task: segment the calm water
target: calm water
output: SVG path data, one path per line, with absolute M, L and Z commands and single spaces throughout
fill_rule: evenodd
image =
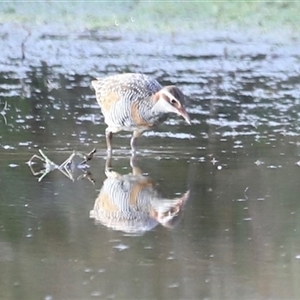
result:
M 280 43 L 275 39 L 232 33 L 211 32 L 204 35 L 168 36 L 128 35 L 117 31 L 71 33 L 47 27 L 28 32 L 17 26 L 1 25 L 0 64 L 0 110 L 7 105 L 0 119 L 0 267 L 0 299 L 280 299 L 300 299 L 300 203 L 299 199 L 300 131 L 298 126 L 300 94 L 299 44 L 297 40 Z M 124 131 L 115 137 L 111 173 L 105 174 L 106 157 L 103 119 L 89 83 L 95 77 L 130 71 L 147 73 L 155 77 L 163 84 L 173 83 L 179 86 L 189 98 L 189 110 L 194 125 L 188 127 L 182 119 L 172 118 L 157 130 L 146 134 L 139 141 L 139 152 L 132 163 L 129 148 L 130 135 Z M 143 191 L 146 213 L 128 222 L 106 220 L 104 210 L 114 209 L 105 202 L 110 195 L 105 193 L 108 184 L 116 186 L 118 193 Z M 39 155 L 39 149 L 56 164 L 60 164 L 70 156 L 73 150 L 88 154 L 93 148 L 98 149 L 87 170 L 75 168 L 72 180 L 59 170 L 53 170 L 39 181 L 31 172 L 27 161 L 34 155 Z M 42 163 L 35 158 L 32 167 L 39 171 Z M 78 179 L 87 172 L 89 176 Z

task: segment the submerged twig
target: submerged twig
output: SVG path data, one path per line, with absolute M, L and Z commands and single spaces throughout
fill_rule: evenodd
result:
M 58 170 L 67 177 L 74 182 L 76 180 L 86 178 L 94 184 L 94 180 L 91 173 L 84 170 L 83 166 L 88 167 L 86 163 L 92 159 L 96 149 L 94 149 L 86 155 L 80 152 L 74 151 L 64 162 L 59 165 L 56 164 L 52 161 L 45 155 L 41 149 L 38 150 L 41 156 L 34 154 L 28 162 L 30 168 L 34 176 L 41 175 L 38 179 L 39 183 L 47 174 L 56 169 Z M 44 169 L 37 171 L 34 170 L 32 166 L 34 158 L 43 162 Z M 75 179 L 74 174 L 75 169 L 79 169 L 83 170 L 84 174 L 82 174 Z M 75 164 L 74 159 L 75 155 L 80 157 L 85 159 L 78 164 Z
M 6 126 L 7 124 L 7 120 L 5 116 L 6 115 L 7 105 L 8 107 L 7 102 L 6 100 L 4 106 L 4 107 L 0 113 L 3 117 L 5 124 Z
M 39 178 L 38 180 L 39 182 L 50 172 L 59 167 L 53 162 L 45 155 L 41 149 L 39 149 L 41 156 L 39 156 L 35 154 L 32 156 L 28 162 L 30 168 L 34 176 L 36 176 L 42 174 Z M 32 165 L 32 163 L 35 158 L 43 162 L 44 164 L 44 169 L 41 170 L 36 172 L 33 168 Z
M 82 165 L 85 164 L 92 159 L 94 155 L 96 152 L 96 148 L 95 148 L 91 151 L 86 155 L 85 155 L 81 153 L 77 153 L 78 156 L 83 155 L 82 157 L 85 159 L 78 165 Z
M 81 175 L 76 179 L 79 180 L 80 180 L 85 178 L 89 180 L 92 184 L 95 184 L 95 181 L 92 176 L 92 173 L 88 171 L 85 171 L 85 173 Z
M 245 191 L 244 189 L 244 196 L 247 201 L 248 199 L 247 193 L 249 188 L 249 187 L 246 187 Z

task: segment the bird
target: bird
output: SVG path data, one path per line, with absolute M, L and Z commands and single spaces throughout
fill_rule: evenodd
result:
M 178 197 L 170 199 L 162 197 L 155 188 L 155 184 L 149 176 L 143 175 L 143 172 L 131 161 L 132 172 L 124 175 L 113 171 L 111 167 L 106 168 L 105 173 L 107 177 L 104 181 L 100 191 L 95 201 L 93 209 L 90 212 L 90 218 L 94 220 L 97 225 L 99 223 L 111 229 L 133 234 L 142 234 L 153 229 L 159 224 L 167 228 L 172 228 L 176 227 L 183 217 L 184 207 L 189 198 L 190 192 L 188 191 Z M 112 158 L 108 156 L 108 161 Z
M 122 131 L 129 131 L 133 132 L 130 144 L 133 153 L 136 151 L 136 144 L 137 138 L 141 136 L 144 131 L 153 129 L 158 125 L 162 123 L 172 114 L 176 114 L 183 117 L 188 124 L 191 124 L 190 117 L 185 108 L 185 98 L 183 93 L 178 87 L 173 85 L 165 86 L 161 86 L 157 80 L 147 75 L 139 73 L 124 73 L 109 76 L 92 80 L 91 84 L 95 91 L 96 99 L 101 109 L 107 127 L 105 131 L 107 148 L 108 153 L 112 151 L 112 146 L 111 141 L 114 133 Z

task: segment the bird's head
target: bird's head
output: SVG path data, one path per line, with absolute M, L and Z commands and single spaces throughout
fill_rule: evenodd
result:
M 183 94 L 180 89 L 175 86 L 165 86 L 160 90 L 156 93 L 154 94 L 153 98 L 155 102 L 153 109 L 155 112 L 162 113 L 174 113 L 181 116 L 185 119 L 188 124 L 191 124 L 190 118 L 185 108 L 185 98 Z

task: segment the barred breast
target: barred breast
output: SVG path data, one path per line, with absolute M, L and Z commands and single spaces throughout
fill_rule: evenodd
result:
M 92 82 L 95 89 L 97 101 L 105 118 L 105 122 L 108 126 L 133 131 L 139 127 L 150 127 L 156 121 L 151 109 L 155 103 L 151 100 L 151 96 L 160 90 L 162 87 L 156 80 L 143 74 L 127 73 L 129 74 L 120 74 L 101 79 Z

